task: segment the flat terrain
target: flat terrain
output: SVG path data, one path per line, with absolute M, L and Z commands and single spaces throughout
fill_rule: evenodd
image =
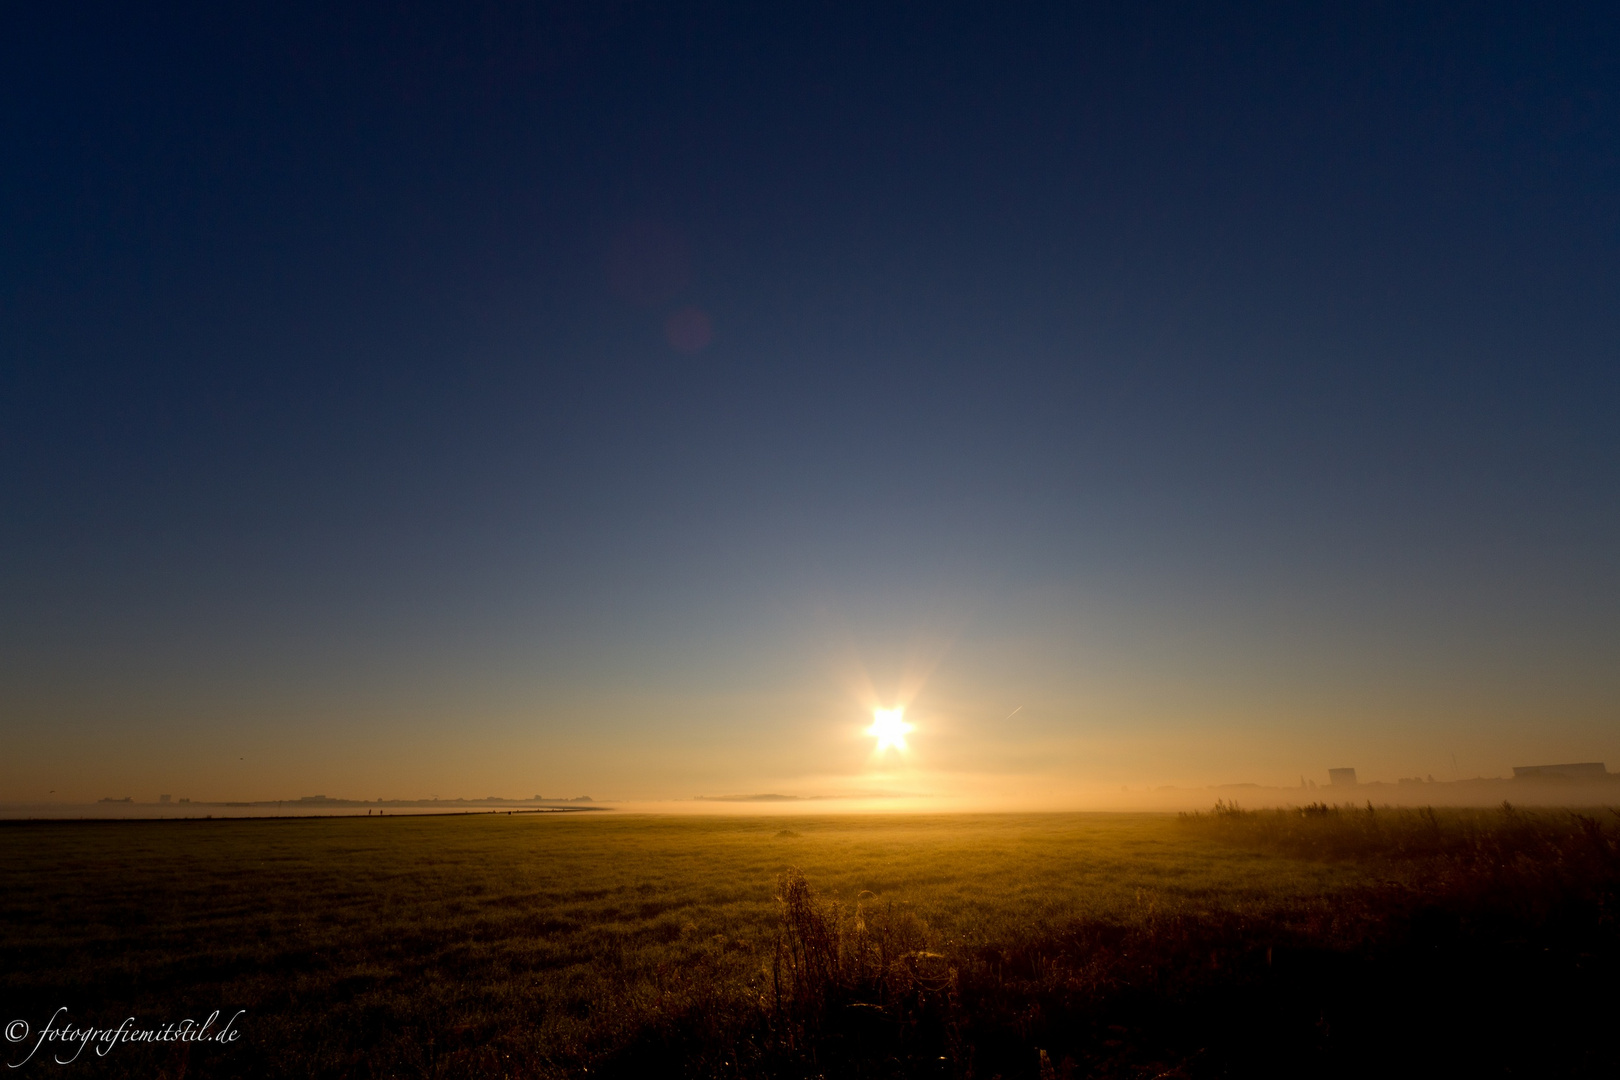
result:
M 1616 1003 L 1617 816 L 1563 812 L 1322 810 L 1312 814 L 933 816 L 767 818 L 590 815 L 91 823 L 0 824 L 0 1025 L 22 1018 L 35 1033 L 61 1005 L 78 1025 L 146 1027 L 244 1009 L 235 1044 L 88 1046 L 71 1066 L 48 1062 L 49 1046 L 17 1073 L 161 1076 L 1226 1076 L 1299 1074 L 1614 1075 L 1620 1058 L 1608 1029 Z M 21 1061 L 31 1041 L 0 1046 Z

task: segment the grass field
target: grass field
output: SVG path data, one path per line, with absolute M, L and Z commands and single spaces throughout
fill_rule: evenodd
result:
M 73 1022 L 111 1028 L 130 1015 L 143 1027 L 245 1009 L 235 1044 L 122 1045 L 57 1066 L 44 1050 L 17 1073 L 129 1076 L 370 1077 L 732 1076 L 1153 1077 L 1300 1075 L 1620 1075 L 1620 1048 L 1609 1029 L 1619 999 L 1620 817 L 1562 812 L 1317 810 L 1247 813 L 1225 808 L 1205 816 L 1027 815 L 784 818 L 588 816 L 8 824 L 0 827 L 0 1024 L 22 1018 L 35 1032 L 63 1005 Z M 27 1040 L 5 1044 L 13 1062 L 27 1055 Z

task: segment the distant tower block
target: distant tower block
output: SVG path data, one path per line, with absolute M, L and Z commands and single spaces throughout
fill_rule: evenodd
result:
M 1330 785 L 1336 787 L 1356 787 L 1358 782 L 1355 768 L 1334 768 L 1328 770 Z

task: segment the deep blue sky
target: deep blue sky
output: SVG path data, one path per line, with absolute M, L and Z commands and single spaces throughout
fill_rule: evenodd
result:
M 991 785 L 1049 773 L 1080 784 L 1273 779 L 1356 761 L 1370 773 L 1500 772 L 1523 757 L 1620 758 L 1620 16 L 1611 5 L 694 5 L 587 4 L 12 8 L 0 41 L 0 716 L 9 744 L 0 798 L 165 792 L 262 797 L 322 786 L 360 795 L 528 793 L 561 785 L 653 795 L 859 779 L 872 769 L 849 732 L 870 704 L 912 699 L 917 774 Z

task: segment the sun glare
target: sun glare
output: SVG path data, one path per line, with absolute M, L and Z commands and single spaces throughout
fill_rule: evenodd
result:
M 891 747 L 903 752 L 907 750 L 905 735 L 914 727 L 903 720 L 904 708 L 874 710 L 874 722 L 865 732 L 877 739 L 876 752 L 880 753 Z

